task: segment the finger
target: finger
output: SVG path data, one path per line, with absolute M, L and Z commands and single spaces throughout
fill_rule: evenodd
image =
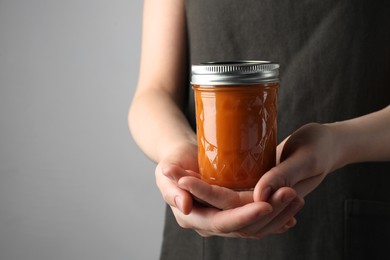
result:
M 193 204 L 192 197 L 188 192 L 178 187 L 175 181 L 165 176 L 162 172 L 161 167 L 157 166 L 155 171 L 156 183 L 160 191 L 165 202 L 171 206 L 177 208 L 184 214 L 188 214 L 191 212 Z
M 288 206 L 269 223 L 257 232 L 256 236 L 259 237 L 264 237 L 270 234 L 273 234 L 283 232 L 287 230 L 291 225 L 295 225 L 296 224 L 290 222 L 299 211 L 303 207 L 304 203 L 303 199 L 299 197 L 296 197 Z
M 277 147 L 276 154 L 277 154 L 276 156 L 277 160 L 276 163 L 277 165 L 280 164 L 280 160 L 282 152 L 283 152 L 283 147 L 284 149 L 285 144 L 289 138 L 290 136 L 288 137 L 281 142 Z
M 271 205 L 273 209 L 272 213 L 267 215 L 262 218 L 255 224 L 249 225 L 240 231 L 241 235 L 244 236 L 252 237 L 256 235 L 261 234 L 260 231 L 262 230 L 272 223 L 276 219 L 281 217 L 278 216 L 282 215 L 285 210 L 293 201 L 297 199 L 297 193 L 291 188 L 286 187 L 282 187 L 273 194 L 269 200 Z M 278 221 L 283 223 L 279 223 L 277 228 L 273 228 L 275 232 L 277 230 L 291 218 L 294 216 L 290 215 L 285 217 L 287 219 L 279 219 Z M 274 227 L 275 223 L 271 225 Z
M 246 226 L 257 222 L 259 218 L 272 212 L 272 207 L 267 203 L 261 202 L 247 204 L 241 207 L 222 211 L 215 208 L 199 207 L 194 207 L 189 215 L 185 216 L 176 211 L 176 217 L 177 221 L 181 227 L 194 229 L 203 234 L 223 236 L 234 236 L 234 232 L 241 229 Z
M 197 178 L 193 177 L 183 177 L 179 180 L 178 185 L 179 187 L 188 191 L 200 201 L 213 206 L 220 209 L 230 209 L 238 207 L 253 202 L 253 198 L 252 191 L 245 191 L 239 192 L 226 188 L 214 185 L 211 185 Z
M 281 234 L 287 231 L 293 227 L 297 224 L 297 221 L 295 217 L 294 217 L 289 220 L 288 220 L 286 224 L 281 227 L 280 229 L 275 231 L 274 234 Z
M 312 191 L 321 183 L 322 179 L 320 176 L 314 176 L 310 178 L 308 178 L 297 183 L 293 186 L 294 190 L 300 195 L 298 196 L 304 197 Z
M 293 187 L 297 183 L 303 180 L 321 175 L 321 173 L 316 173 L 314 164 L 312 160 L 305 160 L 309 157 L 300 155 L 297 153 L 273 168 L 262 176 L 255 187 L 254 192 L 254 201 L 266 201 L 272 193 L 281 187 Z
M 185 170 L 179 166 L 174 164 L 167 164 L 169 165 L 165 165 L 161 166 L 161 170 L 163 174 L 164 175 L 173 181 L 176 182 L 181 178 L 185 176 L 192 176 L 198 178 L 200 177 L 200 174 L 190 170 Z

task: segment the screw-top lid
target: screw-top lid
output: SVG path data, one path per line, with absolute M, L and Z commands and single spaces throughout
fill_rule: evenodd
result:
M 279 81 L 279 64 L 268 61 L 242 61 L 217 62 L 210 62 L 192 65 L 192 73 L 191 84 L 196 85 L 244 85 L 264 83 L 271 83 Z

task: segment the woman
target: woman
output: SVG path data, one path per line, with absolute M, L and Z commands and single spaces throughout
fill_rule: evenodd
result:
M 142 48 L 139 82 L 129 114 L 129 126 L 133 136 L 143 152 L 157 163 L 155 174 L 158 187 L 168 205 L 161 259 L 361 259 L 390 256 L 387 247 L 390 240 L 390 167 L 390 130 L 390 91 L 387 75 L 390 71 L 390 5 L 385 2 L 375 5 L 366 1 L 291 1 L 177 0 L 165 1 L 145 0 Z M 237 60 L 256 59 L 279 61 L 281 68 L 281 84 L 279 96 L 279 139 L 283 140 L 278 147 L 278 164 L 260 179 L 253 192 L 236 192 L 199 181 L 198 171 L 193 98 L 189 83 L 189 69 L 191 64 L 210 61 Z M 211 206 L 204 206 L 192 198 L 197 197 Z

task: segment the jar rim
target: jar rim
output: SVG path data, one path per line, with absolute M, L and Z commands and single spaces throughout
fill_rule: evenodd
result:
M 262 83 L 268 83 L 279 82 L 279 64 L 274 62 L 268 61 L 246 60 L 234 60 L 232 61 L 215 61 L 196 64 L 191 66 L 191 84 L 194 85 L 238 85 L 236 84 L 245 85 L 250 85 Z

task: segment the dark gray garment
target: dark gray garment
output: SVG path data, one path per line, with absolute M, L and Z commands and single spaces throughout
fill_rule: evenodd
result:
M 331 122 L 349 119 L 381 109 L 390 104 L 390 1 L 336 0 L 186 0 L 190 63 L 241 59 L 268 60 L 279 62 L 281 66 L 281 86 L 279 90 L 279 105 L 278 132 L 280 141 L 304 124 L 311 122 Z M 390 259 L 390 162 L 349 165 L 328 176 L 317 189 L 307 196 L 305 208 L 297 215 L 298 225 L 285 234 L 272 236 L 259 241 L 246 239 L 202 238 L 193 231 L 179 228 L 169 208 L 167 212 L 161 259 L 275 259 Z M 187 111 L 189 120 L 194 127 L 194 103 L 191 89 L 188 87 L 189 102 Z

